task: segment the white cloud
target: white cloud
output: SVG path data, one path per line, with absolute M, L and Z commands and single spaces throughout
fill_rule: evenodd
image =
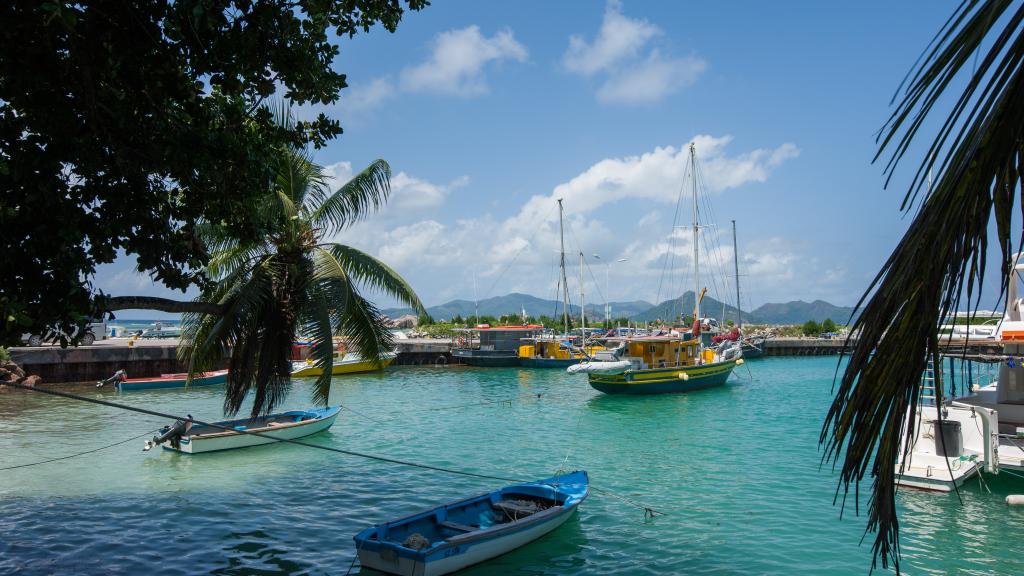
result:
M 464 175 L 457 178 L 446 184 L 436 184 L 410 175 L 403 171 L 392 175 L 390 182 L 391 190 L 386 213 L 392 213 L 403 210 L 418 210 L 437 207 L 443 204 L 449 193 L 453 190 L 467 185 L 470 181 L 468 176 Z M 342 161 L 324 167 L 324 172 L 327 177 L 330 189 L 334 190 L 350 180 L 354 174 L 351 162 Z
M 695 56 L 678 58 L 663 54 L 656 48 L 647 49 L 648 42 L 663 34 L 661 29 L 645 20 L 629 18 L 622 14 L 621 1 L 609 0 L 606 6 L 601 28 L 594 40 L 590 43 L 578 35 L 570 35 L 568 48 L 563 57 L 563 65 L 568 71 L 589 77 L 604 72 L 604 79 L 596 94 L 601 102 L 623 104 L 643 104 L 656 102 L 694 83 L 708 67 L 707 61 Z
M 597 97 L 601 102 L 631 104 L 638 104 L 656 102 L 685 87 L 692 85 L 707 67 L 707 63 L 698 57 L 670 58 L 662 57 L 657 50 L 651 52 L 647 59 L 632 66 L 621 70 L 607 78 L 597 92 Z
M 565 209 L 565 237 L 570 267 L 575 268 L 581 250 L 593 269 L 586 274 L 589 301 L 601 301 L 597 291 L 604 291 L 604 264 L 611 264 L 612 298 L 669 298 L 691 288 L 688 280 L 692 266 L 692 232 L 687 229 L 669 230 L 671 215 L 688 163 L 688 145 L 659 147 L 640 155 L 599 160 L 572 179 L 554 187 L 549 194 L 529 197 L 516 213 L 500 218 L 487 215 L 452 222 L 436 217 L 417 217 L 417 210 L 406 211 L 415 219 L 397 223 L 374 219 L 344 235 L 348 241 L 375 254 L 410 277 L 415 286 L 426 286 L 426 299 L 433 304 L 442 298 L 471 297 L 474 274 L 479 298 L 519 291 L 552 298 L 559 246 L 557 198 L 563 198 Z M 716 193 L 768 179 L 775 168 L 799 152 L 793 144 L 729 154 L 730 137 L 698 135 L 694 139 L 708 192 Z M 720 276 L 731 273 L 732 252 L 730 231 L 720 227 L 701 232 L 702 245 L 714 248 L 714 258 L 705 257 L 702 267 L 705 279 L 719 278 L 717 288 L 709 281 L 712 294 L 724 298 L 732 294 Z M 745 255 L 750 274 L 765 274 L 781 283 L 798 260 L 787 247 L 766 243 L 758 253 Z M 620 207 L 640 205 L 654 209 L 636 221 L 622 220 Z M 667 252 L 673 256 L 676 274 L 660 283 Z M 613 282 L 616 276 L 630 286 L 627 294 Z M 579 273 L 570 271 L 570 288 L 574 291 Z M 600 264 L 590 256 L 596 252 L 603 257 Z
M 395 97 L 397 93 L 397 89 L 390 77 L 384 76 L 373 79 L 365 85 L 356 84 L 350 87 L 349 91 L 343 94 L 340 101 L 340 107 L 348 113 L 360 113 L 368 111 Z
M 662 33 L 660 29 L 645 20 L 631 19 L 621 14 L 621 2 L 613 0 L 608 2 L 600 30 L 593 42 L 589 43 L 579 35 L 572 35 L 569 39 L 569 46 L 563 58 L 563 64 L 570 71 L 585 75 L 591 75 L 599 71 L 606 70 L 626 59 L 635 57 L 648 41 Z
M 489 38 L 482 35 L 478 26 L 473 25 L 466 28 L 443 32 L 435 39 L 431 56 L 423 63 L 403 70 L 400 77 L 401 89 L 412 92 L 430 92 L 468 97 L 487 93 L 489 89 L 482 70 L 487 63 L 505 60 L 526 61 L 528 54 L 527 49 L 516 40 L 512 31 L 505 28 Z

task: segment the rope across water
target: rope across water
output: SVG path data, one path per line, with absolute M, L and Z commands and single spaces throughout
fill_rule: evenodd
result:
M 268 434 L 246 430 L 238 430 L 232 427 L 167 413 L 117 403 L 54 390 L 33 387 L 12 383 L 5 383 L 9 387 L 110 407 L 173 420 L 189 421 L 194 424 L 232 432 L 266 438 L 282 443 L 291 444 L 365 459 L 462 476 L 516 483 L 528 482 L 526 480 L 497 475 L 480 473 L 414 462 L 405 460 L 305 442 L 300 440 L 279 438 Z M 644 510 L 646 517 L 665 513 L 658 511 L 651 507 L 614 494 L 609 491 L 590 486 L 594 492 L 603 493 Z M 66 459 L 101 450 L 136 439 L 151 432 L 86 452 L 52 460 Z M 41 464 L 46 462 L 38 462 L 30 464 L 11 467 L 18 468 Z

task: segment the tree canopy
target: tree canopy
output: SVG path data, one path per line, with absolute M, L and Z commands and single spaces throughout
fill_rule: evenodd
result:
M 112 262 L 121 252 L 138 257 L 139 268 L 170 288 L 181 289 L 203 282 L 202 271 L 209 254 L 195 227 L 200 220 L 218 223 L 239 238 L 253 238 L 260 230 L 248 206 L 270 185 L 274 153 L 282 147 L 321 146 L 342 132 L 339 122 L 325 115 L 287 127 L 277 126 L 262 101 L 276 95 L 297 104 L 329 104 L 337 101 L 347 78 L 331 66 L 339 50 L 330 33 L 346 38 L 377 25 L 394 32 L 405 10 L 423 8 L 427 0 L 152 0 L 126 3 L 109 0 L 78 2 L 16 0 L 0 3 L 0 210 L 0 279 L 0 342 L 13 342 L 20 333 L 85 322 L 96 302 L 91 281 L 97 265 Z

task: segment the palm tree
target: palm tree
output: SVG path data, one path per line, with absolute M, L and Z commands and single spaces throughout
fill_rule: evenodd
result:
M 1000 300 L 1006 292 L 1012 255 L 1021 245 L 1022 235 L 1011 230 L 1013 207 L 1021 192 L 1024 155 L 1024 4 L 1018 0 L 964 0 L 926 49 L 900 89 L 901 98 L 879 136 L 878 158 L 888 153 L 886 171 L 890 176 L 923 129 L 938 128 L 903 201 L 902 211 L 917 210 L 908 229 L 857 305 L 861 311 L 852 328 L 859 336 L 848 348 L 850 359 L 821 432 L 826 460 L 841 464 L 840 486 L 844 502 L 852 486 L 859 507 L 859 483 L 869 471 L 875 482 L 868 506 L 868 531 L 874 531 L 873 562 L 899 569 L 899 544 L 895 497 L 895 469 L 901 435 L 918 402 L 921 375 L 929 359 L 939 362 L 938 325 L 959 309 L 962 298 L 969 310 L 976 310 L 982 289 L 991 229 L 999 248 Z M 926 121 L 950 100 L 953 108 L 934 125 Z M 950 94 L 962 78 L 967 81 L 962 93 Z M 927 175 L 934 169 L 937 177 L 933 186 L 927 187 Z M 937 385 L 936 402 L 941 402 L 941 386 Z
M 385 204 L 389 191 L 390 169 L 385 161 L 379 159 L 331 194 L 322 168 L 311 161 L 305 150 L 283 149 L 278 158 L 269 192 L 254 209 L 266 232 L 262 241 L 240 241 L 228 230 L 211 222 L 204 225 L 204 234 L 212 253 L 205 273 L 211 281 L 197 300 L 215 305 L 214 313 L 186 313 L 180 354 L 192 373 L 206 369 L 229 353 L 229 373 L 223 411 L 235 415 L 251 390 L 253 394 L 252 416 L 269 413 L 287 394 L 291 373 L 290 351 L 298 333 L 313 340 L 311 358 L 322 371 L 316 382 L 313 401 L 326 404 L 331 380 L 333 336 L 344 335 L 364 357 L 376 359 L 394 347 L 393 337 L 377 308 L 361 294 L 360 288 L 371 288 L 426 313 L 412 288 L 392 269 L 374 257 L 351 247 L 326 240 Z

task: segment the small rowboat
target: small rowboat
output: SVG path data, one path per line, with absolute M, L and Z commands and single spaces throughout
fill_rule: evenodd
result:
M 129 391 L 168 388 L 185 388 L 188 375 L 187 372 L 178 374 L 163 374 L 158 377 L 142 378 L 121 378 L 114 381 L 114 385 L 121 391 Z M 213 371 L 195 374 L 189 386 L 202 386 L 224 384 L 227 378 L 228 370 Z
M 194 425 L 187 421 L 181 420 L 160 430 L 159 435 L 147 442 L 143 450 L 148 450 L 157 445 L 163 445 L 164 449 L 189 454 L 194 454 L 241 448 L 272 443 L 285 439 L 298 439 L 326 430 L 333 424 L 340 410 L 340 406 L 292 411 L 255 418 L 222 421 L 213 423 L 233 430 L 226 430 L 212 426 Z M 249 434 L 245 432 L 254 432 L 262 435 Z
M 588 476 L 584 470 L 533 482 L 513 485 L 469 499 L 448 504 L 364 530 L 354 537 L 360 562 L 365 567 L 391 574 L 415 576 L 429 576 L 447 574 L 496 557 L 520 547 L 552 531 L 567 521 L 589 492 Z

